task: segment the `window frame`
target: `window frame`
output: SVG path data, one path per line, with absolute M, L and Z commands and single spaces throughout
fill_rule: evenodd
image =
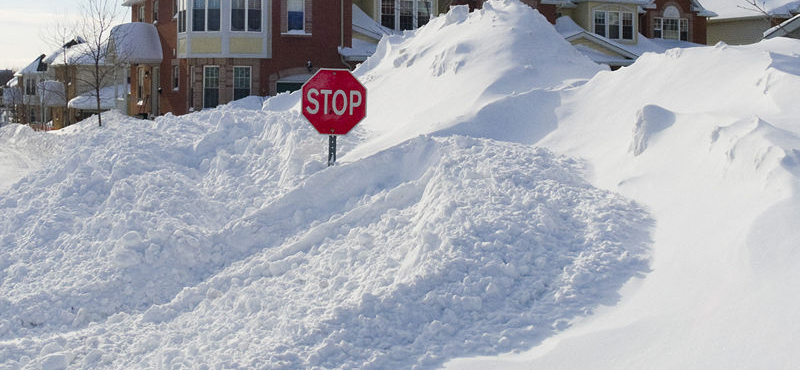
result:
M 153 3 L 152 14 L 153 19 L 153 23 L 159 22 L 158 21 L 158 16 L 159 0 L 155 0 Z
M 676 18 L 654 17 L 653 20 L 653 38 L 658 38 L 670 40 L 689 41 L 689 37 L 690 30 L 688 18 Z M 667 32 L 665 27 L 666 23 L 674 24 L 677 29 L 671 29 Z M 670 35 L 674 34 L 676 38 L 668 37 L 668 32 Z
M 177 25 L 178 33 L 186 33 L 187 29 L 187 0 L 176 0 L 178 6 L 176 15 L 178 19 Z
M 380 24 L 385 27 L 398 31 L 409 30 L 413 30 L 423 26 L 429 22 L 433 13 L 433 0 L 381 0 L 380 4 L 378 7 Z M 428 12 L 426 17 L 420 10 L 420 4 L 428 4 Z M 411 5 L 410 9 L 405 7 L 406 3 Z M 409 16 L 411 19 L 404 19 Z
M 180 86 L 180 68 L 178 64 L 172 66 L 172 86 L 174 91 L 178 91 Z
M 262 27 L 263 7 L 262 0 L 231 0 L 229 30 L 232 32 L 262 32 Z M 241 29 L 234 29 L 234 10 L 242 10 L 242 24 Z M 233 1 L 241 1 L 243 8 L 234 8 Z
M 592 19 L 592 29 L 594 33 L 611 40 L 630 41 L 634 40 L 635 34 L 635 18 L 631 12 L 620 10 L 612 10 L 594 9 Z M 625 25 L 625 18 L 630 18 L 630 25 Z M 603 23 L 598 22 L 602 18 Z M 625 38 L 628 34 L 631 38 Z M 597 17 L 601 15 L 603 17 Z M 617 19 L 611 19 L 615 17 Z
M 220 86 L 220 65 L 204 65 L 203 68 L 203 88 L 202 109 L 209 108 L 213 108 L 219 106 L 220 102 L 219 96 Z M 207 90 L 211 90 L 212 89 L 217 89 L 216 101 L 216 105 L 212 106 L 206 106 L 207 99 L 206 94 Z M 209 78 L 207 71 L 211 69 L 216 69 L 216 87 L 207 87 Z
M 232 84 L 233 100 L 236 100 L 252 95 L 252 66 L 233 66 L 233 82 Z M 241 80 L 236 74 L 237 69 L 243 70 L 247 70 L 247 95 L 237 98 L 237 90 L 243 90 L 246 89 L 241 87 L 237 88 L 237 82 Z
M 305 0 L 287 0 L 286 3 L 287 4 L 286 8 L 287 22 L 286 27 L 287 25 L 286 31 L 287 33 L 296 32 L 306 33 L 306 24 L 307 14 Z M 299 2 L 302 6 L 302 13 L 301 11 L 302 17 L 300 22 L 301 28 L 299 29 L 292 29 L 292 22 L 289 18 L 290 9 L 293 2 Z

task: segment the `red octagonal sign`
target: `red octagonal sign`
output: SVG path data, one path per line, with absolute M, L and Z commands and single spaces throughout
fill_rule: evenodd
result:
M 321 134 L 336 135 L 345 135 L 366 116 L 366 89 L 347 69 L 320 69 L 312 78 L 302 86 L 302 113 L 308 120 Z

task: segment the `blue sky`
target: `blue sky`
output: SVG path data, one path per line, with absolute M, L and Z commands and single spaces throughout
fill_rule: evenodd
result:
M 84 0 L 29 0 L 25 1 L 11 0 L 0 0 L 0 33 L 3 41 L 0 45 L 0 69 L 10 68 L 14 69 L 24 67 L 41 54 L 46 54 L 57 48 L 43 41 L 43 36 L 47 34 L 48 29 L 59 16 L 79 17 L 80 7 Z M 120 4 L 123 0 L 110 0 Z M 120 7 L 122 11 L 129 10 L 129 8 Z M 125 16 L 124 21 L 128 20 L 130 16 Z

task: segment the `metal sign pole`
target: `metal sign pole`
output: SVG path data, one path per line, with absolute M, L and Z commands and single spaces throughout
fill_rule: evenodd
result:
M 337 139 L 336 135 L 329 135 L 329 147 L 328 166 L 333 166 L 336 160 L 336 143 Z

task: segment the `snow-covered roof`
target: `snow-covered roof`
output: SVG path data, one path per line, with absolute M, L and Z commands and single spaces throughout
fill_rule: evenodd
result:
M 700 0 L 705 8 L 717 14 L 716 19 L 742 18 L 753 17 L 760 17 L 764 16 L 743 0 Z M 771 15 L 785 18 L 789 18 L 794 14 L 800 13 L 800 0 L 756 0 L 756 3 Z
M 368 41 L 353 38 L 352 43 L 352 47 L 343 48 L 339 47 L 339 54 L 343 56 L 346 61 L 363 61 L 376 52 L 377 47 L 377 43 L 372 43 Z
M 31 74 L 41 72 L 47 70 L 47 65 L 42 62 L 45 57 L 44 53 L 38 57 L 31 63 L 17 72 L 14 76 L 22 76 L 26 74 Z
M 357 5 L 353 4 L 352 7 L 352 25 L 353 31 L 378 40 L 384 35 L 397 33 L 395 31 L 381 25 L 371 17 L 361 10 Z
M 769 30 L 765 31 L 763 35 L 765 39 L 771 39 L 771 38 L 784 36 L 799 29 L 800 29 L 800 13 L 792 18 L 783 22 L 779 25 L 771 28 Z
M 7 87 L 14 87 L 18 86 L 19 82 L 19 77 L 15 75 L 12 79 L 9 80 L 6 84 Z
M 98 52 L 91 47 L 88 43 L 82 43 L 69 48 L 66 52 L 66 58 L 56 58 L 52 64 L 53 66 L 68 65 L 93 65 L 95 61 L 94 55 Z M 100 64 L 105 66 L 106 62 L 104 54 L 105 52 L 101 50 L 100 53 Z
M 121 96 L 129 89 L 129 85 L 125 84 L 105 87 L 100 90 L 100 109 L 107 110 L 115 108 L 115 88 L 119 96 Z M 70 100 L 68 104 L 69 108 L 87 110 L 97 110 L 96 95 L 93 89 Z
M 141 22 L 133 22 L 119 25 L 112 29 L 112 37 L 114 44 L 114 49 L 117 61 L 132 64 L 160 64 L 163 58 L 161 45 L 157 30 L 153 24 Z
M 574 45 L 581 53 L 598 63 L 613 65 L 627 65 L 632 63 L 638 57 L 647 52 L 662 53 L 669 49 L 676 48 L 682 48 L 702 46 L 694 43 L 678 40 L 656 39 L 650 39 L 641 34 L 638 35 L 638 42 L 635 44 L 624 44 L 587 31 L 578 25 L 569 16 L 562 16 L 557 19 L 555 26 L 557 32 L 570 42 L 580 39 L 596 45 L 618 56 L 614 56 L 601 52 L 586 45 Z
M 69 49 L 74 46 L 81 43 L 86 42 L 81 38 L 76 36 L 76 38 L 66 43 L 61 47 L 55 50 L 46 56 L 43 60 L 43 62 L 49 65 L 53 63 L 58 58 L 63 55 L 64 51 Z

